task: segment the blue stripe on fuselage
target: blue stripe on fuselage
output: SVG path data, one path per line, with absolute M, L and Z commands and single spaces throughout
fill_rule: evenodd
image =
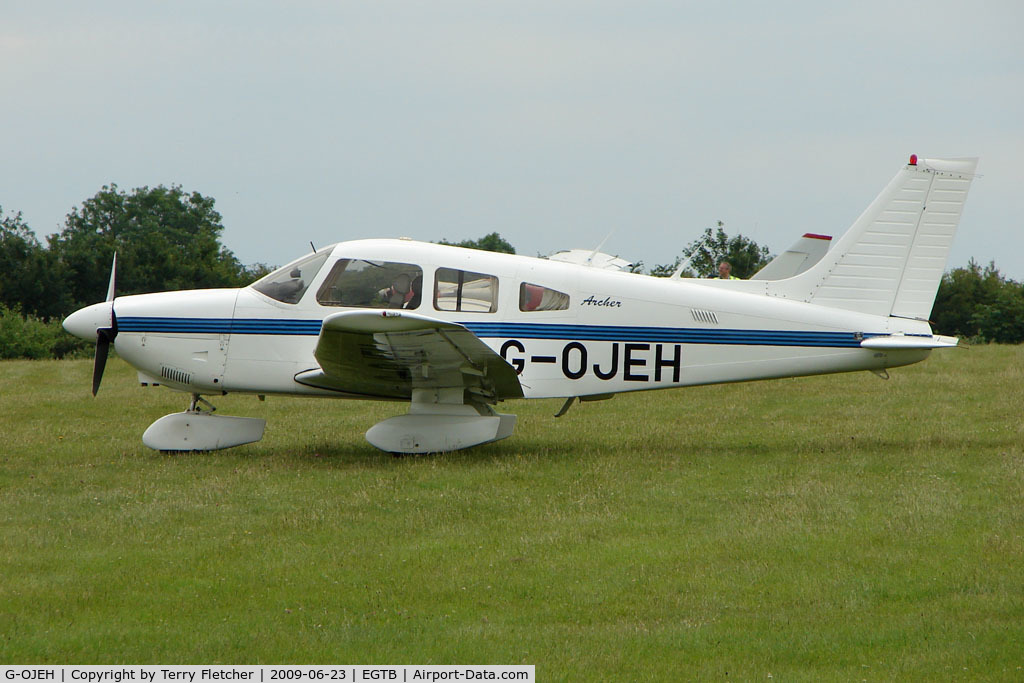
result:
M 719 329 L 618 326 L 557 325 L 527 323 L 470 323 L 465 325 L 479 337 L 553 339 L 588 341 L 608 341 L 710 344 L 858 347 L 864 336 L 849 332 Z
M 117 320 L 118 330 L 126 332 L 147 332 L 167 334 L 244 334 L 267 335 L 319 335 L 322 324 L 321 320 L 246 319 L 202 318 L 140 317 L 118 316 Z
M 649 342 L 667 343 L 831 347 L 858 348 L 865 337 L 884 336 L 884 333 L 866 333 L 815 331 L 717 329 L 632 326 L 611 326 L 500 322 L 464 322 L 465 327 L 481 338 L 545 339 L 587 341 Z M 125 332 L 146 332 L 162 334 L 228 334 L 314 336 L 320 333 L 323 320 L 272 319 L 177 318 L 125 316 L 117 318 L 118 330 Z

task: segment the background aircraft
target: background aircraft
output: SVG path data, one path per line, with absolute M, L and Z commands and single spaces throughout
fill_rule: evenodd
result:
M 110 343 L 138 372 L 142 385 L 163 385 L 192 395 L 188 410 L 159 418 L 143 434 L 144 444 L 159 450 L 214 450 L 261 439 L 264 420 L 215 415 L 204 397 L 233 392 L 408 401 L 409 412 L 371 426 L 365 438 L 376 447 L 396 453 L 424 453 L 454 450 L 509 437 L 516 417 L 495 411 L 496 404 L 512 398 L 565 398 L 562 415 L 575 400 L 601 400 L 622 392 L 861 370 L 877 372 L 923 360 L 935 348 L 957 346 L 957 339 L 933 335 L 927 319 L 978 160 L 912 158 L 846 232 L 827 250 L 791 249 L 778 271 L 791 277 L 744 280 L 660 278 L 625 272 L 610 257 L 582 259 L 578 254 L 549 259 L 491 253 L 400 239 L 346 241 L 315 251 L 242 289 L 184 291 L 114 297 L 113 274 L 106 301 L 77 311 L 64 321 L 67 331 L 97 341 L 93 391 L 97 392 Z
M 807 233 L 801 237 L 788 249 L 773 259 L 750 278 L 754 280 L 776 280 L 795 276 L 807 270 L 823 258 L 831 244 L 832 236 Z

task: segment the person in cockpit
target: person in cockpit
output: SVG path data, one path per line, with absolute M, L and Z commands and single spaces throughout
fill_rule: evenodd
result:
M 418 304 L 418 298 L 414 289 L 412 280 L 407 273 L 399 273 L 395 278 L 391 286 L 379 292 L 380 296 L 385 301 L 387 308 L 411 308 Z M 415 299 L 416 304 L 409 306 Z M 422 281 L 421 276 L 416 279 Z

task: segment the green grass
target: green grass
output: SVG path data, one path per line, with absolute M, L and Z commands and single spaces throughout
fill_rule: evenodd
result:
M 367 445 L 362 435 L 376 420 L 405 411 L 403 405 L 228 396 L 215 401 L 221 413 L 268 418 L 263 442 L 217 453 L 168 456 L 146 450 L 139 437 L 152 419 L 185 408 L 185 395 L 135 387 L 134 371 L 112 359 L 98 400 L 89 396 L 89 361 L 8 361 L 0 370 L 0 663 L 535 663 L 540 680 L 655 680 L 679 678 L 892 679 L 1020 679 L 1024 671 L 1024 347 L 991 346 L 937 353 L 923 364 L 895 370 L 887 383 L 867 373 L 635 394 L 578 406 L 562 419 L 551 418 L 560 401 L 514 402 L 503 407 L 521 417 L 515 436 L 503 442 L 449 455 L 396 459 Z

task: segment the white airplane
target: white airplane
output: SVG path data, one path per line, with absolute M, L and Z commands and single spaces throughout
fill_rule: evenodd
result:
M 215 415 L 205 396 L 238 393 L 407 401 L 409 412 L 371 426 L 365 438 L 381 450 L 398 453 L 446 452 L 506 438 L 512 434 L 516 416 L 496 412 L 498 402 L 521 398 L 565 398 L 562 415 L 575 400 L 601 400 L 622 392 L 865 370 L 885 376 L 887 369 L 922 361 L 933 349 L 957 346 L 957 338 L 934 335 L 927 321 L 978 159 L 918 159 L 915 154 L 843 236 L 810 267 L 786 279 L 738 280 L 659 278 L 620 271 L 606 258 L 563 257 L 569 261 L 500 254 L 399 239 L 371 239 L 339 243 L 316 251 L 241 289 L 175 291 L 114 298 L 113 271 L 106 301 L 74 312 L 63 326 L 78 337 L 98 340 L 92 393 L 97 392 L 110 343 L 138 371 L 142 385 L 162 385 L 191 394 L 189 409 L 157 419 L 142 436 L 146 446 L 163 451 L 215 450 L 260 440 L 266 423 L 259 419 Z

